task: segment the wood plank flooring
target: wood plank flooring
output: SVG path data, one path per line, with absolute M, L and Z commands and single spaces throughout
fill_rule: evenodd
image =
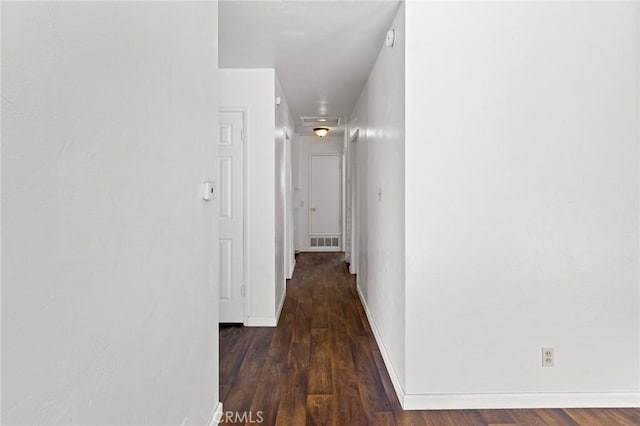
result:
M 263 425 L 299 426 L 304 425 L 417 425 L 425 426 L 470 425 L 640 425 L 640 409 L 569 409 L 402 411 L 355 289 L 355 279 L 348 273 L 341 253 L 302 253 L 297 258 L 296 272 L 287 287 L 287 295 L 278 328 L 249 328 L 238 326 L 220 326 L 220 397 L 226 411 L 246 413 L 244 424 L 255 426 L 259 410 Z M 240 416 L 235 421 L 243 422 Z

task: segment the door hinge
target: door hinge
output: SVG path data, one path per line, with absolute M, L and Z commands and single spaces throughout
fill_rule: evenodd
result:
M 244 132 L 242 128 L 240 131 L 240 140 L 243 141 L 244 141 Z
M 242 297 L 246 297 L 246 287 L 247 286 L 243 285 L 241 287 L 241 295 Z

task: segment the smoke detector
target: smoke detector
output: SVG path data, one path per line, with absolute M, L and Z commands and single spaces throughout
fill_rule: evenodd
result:
M 385 45 L 390 48 L 394 46 L 396 37 L 395 29 L 391 29 L 386 33 Z

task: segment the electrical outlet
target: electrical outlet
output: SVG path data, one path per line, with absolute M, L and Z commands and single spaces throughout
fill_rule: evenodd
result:
M 554 365 L 554 348 L 544 347 L 542 349 L 542 366 L 545 367 L 553 367 Z

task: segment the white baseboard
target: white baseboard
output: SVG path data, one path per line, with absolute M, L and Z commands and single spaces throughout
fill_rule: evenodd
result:
M 279 306 L 276 313 L 276 327 L 279 320 L 283 307 L 286 297 L 286 286 L 285 284 L 284 289 L 279 305 Z
M 287 279 L 291 279 L 293 275 L 296 266 L 296 262 L 295 258 L 293 258 L 291 264 L 289 265 L 289 269 L 287 277 Z
M 210 419 L 209 426 L 217 426 L 220 422 L 223 416 L 223 406 L 222 402 L 218 402 L 212 414 L 211 421 Z
M 524 408 L 607 408 L 640 407 L 640 393 L 518 393 L 512 394 L 406 394 L 402 402 L 403 410 L 437 410 L 460 409 L 501 409 Z
M 277 318 L 271 317 L 247 317 L 247 327 L 277 327 Z
M 248 317 L 246 326 L 250 327 L 276 327 L 278 323 L 284 303 L 286 296 L 286 288 L 281 298 L 277 312 L 275 317 Z
M 380 351 L 388 373 L 399 401 L 404 409 L 403 400 L 404 402 L 405 393 L 399 378 L 394 368 L 389 355 L 384 345 L 380 334 L 373 319 L 365 299 L 362 294 L 360 287 L 356 286 L 359 297 L 362 304 L 369 323 Z

